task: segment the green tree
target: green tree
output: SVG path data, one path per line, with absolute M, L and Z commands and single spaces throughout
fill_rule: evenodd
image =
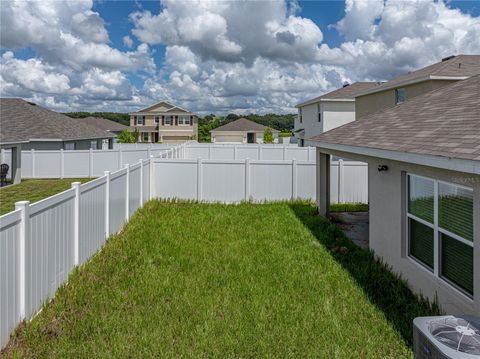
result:
M 133 133 L 132 133 L 127 130 L 123 130 L 118 136 L 118 143 L 135 143 L 137 142 L 135 137 Z
M 264 134 L 263 139 L 264 143 L 269 144 L 273 143 L 273 137 L 272 130 L 270 128 L 266 128 L 264 131 Z

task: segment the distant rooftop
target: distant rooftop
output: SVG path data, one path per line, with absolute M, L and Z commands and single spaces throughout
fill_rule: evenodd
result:
M 460 159 L 480 161 L 480 74 L 468 79 L 456 82 L 408 100 L 392 108 L 369 115 L 358 120 L 316 136 L 309 140 L 318 142 L 320 145 L 331 144 L 422 154 Z
M 340 88 L 330 92 L 314 98 L 303 102 L 295 106 L 300 107 L 318 102 L 322 100 L 354 100 L 355 96 L 359 93 L 365 91 L 379 85 L 378 82 L 354 82 L 356 83 L 345 85 Z
M 249 120 L 245 118 L 241 118 L 236 120 L 219 127 L 212 130 L 212 132 L 219 131 L 263 131 L 268 127 Z M 270 129 L 274 132 L 280 132 L 275 129 Z
M 80 121 L 96 127 L 105 131 L 112 132 L 120 132 L 124 130 L 129 130 L 129 127 L 114 121 L 103 118 L 88 116 L 90 117 L 82 118 L 78 118 L 76 119 Z
M 96 127 L 69 117 L 60 113 L 54 112 L 33 103 L 17 98 L 0 98 L 0 142 L 8 143 L 15 142 L 27 142 L 31 140 L 55 140 L 59 141 L 89 139 L 101 139 L 114 137 L 113 135 Z
M 480 74 L 480 55 L 460 55 L 456 56 L 449 56 L 441 61 L 426 67 L 399 76 L 389 81 L 380 84 L 372 88 L 363 90 L 363 91 L 357 94 L 357 96 L 361 96 L 405 85 L 412 83 L 430 80 L 440 80 L 444 79 L 461 80 L 475 75 Z

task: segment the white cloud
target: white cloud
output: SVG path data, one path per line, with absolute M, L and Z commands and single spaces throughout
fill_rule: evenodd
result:
M 6 52 L 1 59 L 2 96 L 22 96 L 57 109 L 68 109 L 128 111 L 165 98 L 195 111 L 212 112 L 291 112 L 295 104 L 307 98 L 338 87 L 345 81 L 382 80 L 429 64 L 451 54 L 480 53 L 480 19 L 451 8 L 441 1 L 346 0 L 344 18 L 332 25 L 346 39 L 338 47 L 326 45 L 321 29 L 302 12 L 296 1 L 232 2 L 162 0 L 161 11 L 156 14 L 141 10 L 129 15 L 133 25 L 132 36 L 122 37 L 123 45 L 130 50 L 124 52 L 111 46 L 104 21 L 92 8 L 92 2 L 15 2 L 1 3 L 1 43 L 6 50 L 29 47 L 35 50 L 37 57 L 26 60 L 16 59 L 12 52 Z M 151 55 L 157 46 L 165 46 L 165 56 L 161 69 L 156 68 Z M 134 88 L 129 79 L 129 72 L 143 77 L 146 81 L 141 88 Z M 142 43 L 133 49 L 133 36 Z
M 133 41 L 130 36 L 124 36 L 122 39 L 123 43 L 126 47 L 131 48 L 133 45 Z

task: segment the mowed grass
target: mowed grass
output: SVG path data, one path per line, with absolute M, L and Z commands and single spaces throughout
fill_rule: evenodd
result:
M 54 179 L 22 180 L 21 183 L 0 188 L 0 215 L 7 213 L 15 209 L 15 202 L 20 201 L 27 200 L 32 203 L 66 190 L 71 188 L 71 182 L 88 182 L 94 178 L 70 178 L 68 179 Z
M 400 280 L 375 261 L 371 253 L 358 248 L 345 238 L 335 225 L 316 215 L 314 206 L 306 203 L 286 203 L 229 205 L 184 203 L 167 203 L 152 200 L 135 214 L 122 233 L 111 238 L 100 252 L 71 275 L 68 284 L 59 289 L 55 297 L 36 318 L 19 328 L 2 354 L 21 357 L 183 357 L 252 358 L 395 358 L 412 357 L 409 339 L 413 316 L 432 314 L 431 306 L 413 295 Z M 357 276 L 352 275 L 348 267 L 356 257 L 360 261 Z M 374 294 L 363 283 L 371 273 L 371 288 L 377 287 Z M 348 250 L 338 251 L 338 246 L 345 246 Z

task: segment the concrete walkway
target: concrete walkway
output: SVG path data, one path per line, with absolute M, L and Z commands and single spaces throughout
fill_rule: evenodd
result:
M 369 212 L 343 212 L 341 213 L 332 213 L 331 216 L 337 224 L 352 241 L 359 246 L 363 248 L 369 248 Z

